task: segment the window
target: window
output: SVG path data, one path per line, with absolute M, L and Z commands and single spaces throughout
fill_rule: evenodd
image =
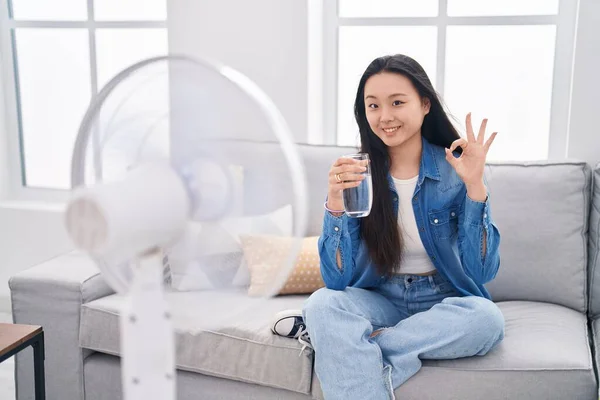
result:
M 353 113 L 353 105 L 359 80 L 369 62 L 380 55 L 402 53 L 415 58 L 425 69 L 436 89 L 441 95 L 460 132 L 464 132 L 464 117 L 471 110 L 476 128 L 483 117 L 489 117 L 488 132 L 499 131 L 487 160 L 526 160 L 564 157 L 566 148 L 577 2 L 568 0 L 506 0 L 499 2 L 472 0 L 374 0 L 367 2 L 359 0 L 322 0 L 320 14 L 322 48 L 315 47 L 323 57 L 315 57 L 312 63 L 321 62 L 321 70 L 314 68 L 310 71 L 320 73 L 322 111 L 316 110 L 314 105 L 309 105 L 309 112 L 317 115 L 322 128 L 320 138 L 312 137 L 312 141 L 354 146 L 359 145 L 358 131 Z
M 21 173 L 13 175 L 12 190 L 25 190 L 35 188 L 66 189 L 70 186 L 70 163 L 73 146 L 81 120 L 92 97 L 114 76 L 122 69 L 142 59 L 167 53 L 166 0 L 11 0 L 3 3 L 3 54 L 9 55 L 5 58 L 4 86 L 7 109 L 6 115 L 10 146 L 11 169 Z

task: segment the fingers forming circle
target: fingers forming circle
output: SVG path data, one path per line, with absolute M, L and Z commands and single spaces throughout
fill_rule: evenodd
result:
M 458 147 L 461 147 L 464 151 L 467 147 L 469 142 L 464 138 L 458 138 L 460 139 L 456 139 L 451 145 L 450 150 L 453 151 Z

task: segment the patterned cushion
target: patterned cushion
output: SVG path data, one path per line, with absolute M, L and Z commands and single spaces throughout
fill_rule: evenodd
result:
M 274 279 L 285 266 L 288 255 L 296 239 L 289 237 L 281 237 L 260 235 L 258 236 L 241 236 L 242 247 L 250 272 L 250 286 L 248 291 L 249 295 L 266 295 L 274 283 Z M 292 269 L 283 287 L 279 290 L 279 294 L 309 294 L 324 286 L 320 271 L 320 263 L 317 243 L 319 238 L 315 236 L 302 239 L 301 248 Z

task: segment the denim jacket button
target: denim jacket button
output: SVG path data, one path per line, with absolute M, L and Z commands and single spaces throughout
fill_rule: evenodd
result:
M 437 224 L 439 222 L 438 219 L 434 219 L 434 223 Z
M 334 227 L 334 229 L 336 232 L 340 230 L 339 229 L 336 225 L 336 227 Z

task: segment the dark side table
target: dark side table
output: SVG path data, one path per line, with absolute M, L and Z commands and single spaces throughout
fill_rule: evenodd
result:
M 45 400 L 44 354 L 44 335 L 43 328 L 39 326 L 25 325 L 5 323 L 0 323 L 0 363 L 21 351 L 29 346 L 33 347 L 34 361 L 35 391 L 35 400 Z

